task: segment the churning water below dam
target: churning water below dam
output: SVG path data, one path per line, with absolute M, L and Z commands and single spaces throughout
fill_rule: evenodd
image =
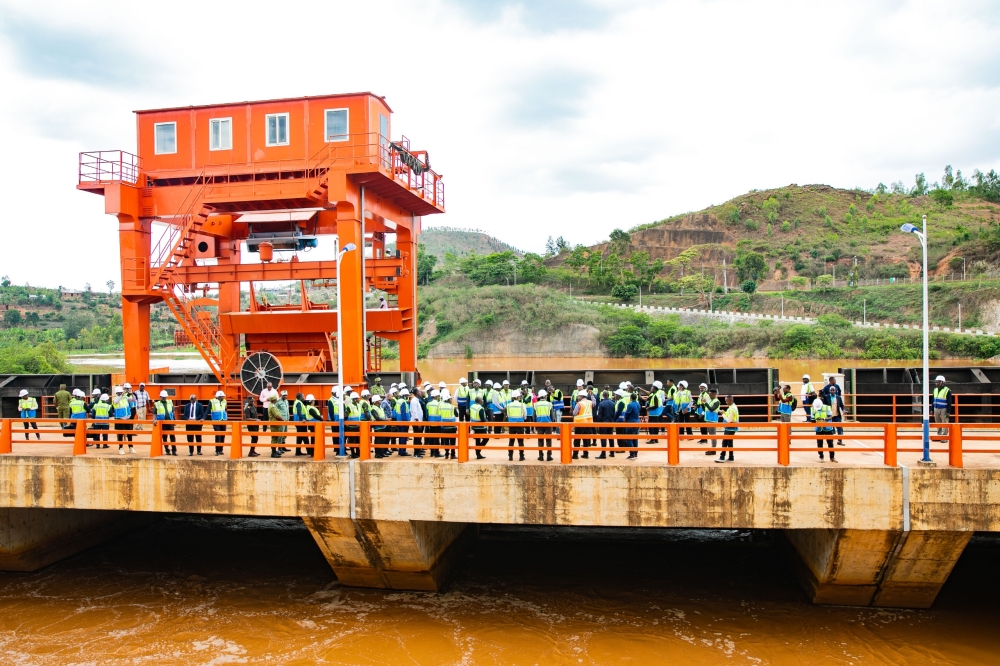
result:
M 930 611 L 813 606 L 793 575 L 780 535 L 760 531 L 640 530 L 483 526 L 478 543 L 439 594 L 342 588 L 300 520 L 189 516 L 168 516 L 145 528 L 34 573 L 0 573 L 0 663 L 11 664 L 563 664 L 994 664 L 1000 653 L 1000 578 L 995 576 L 1000 540 L 983 534 L 971 542 Z

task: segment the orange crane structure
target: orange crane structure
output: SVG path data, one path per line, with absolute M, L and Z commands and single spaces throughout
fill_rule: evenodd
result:
M 336 383 L 365 386 L 368 372 L 380 370 L 380 340 L 398 340 L 401 372 L 416 372 L 417 246 L 423 216 L 445 212 L 443 178 L 431 169 L 427 152 L 410 149 L 408 139 L 390 140 L 391 110 L 382 97 L 369 93 L 358 93 L 137 111 L 137 152 L 105 151 L 80 153 L 78 189 L 105 195 L 105 212 L 118 218 L 119 230 L 126 381 L 150 384 L 150 305 L 163 301 L 208 364 L 217 382 L 200 386 L 199 398 L 206 398 L 221 388 L 232 401 L 254 390 L 266 376 L 262 366 L 280 364 L 280 373 L 319 373 L 329 380 L 308 388 L 321 400 Z M 352 244 L 358 249 L 342 254 L 339 289 L 340 331 L 337 314 L 328 304 L 310 302 L 307 285 L 333 286 L 338 271 L 336 255 L 312 262 L 304 257 L 325 236 L 336 236 L 342 248 Z M 299 283 L 301 302 L 275 305 L 258 298 L 257 285 L 278 281 Z M 375 289 L 386 293 L 389 309 L 369 309 L 365 299 Z M 336 335 L 343 345 L 343 378 L 329 375 L 337 370 Z M 241 307 L 241 285 L 248 285 L 249 307 Z

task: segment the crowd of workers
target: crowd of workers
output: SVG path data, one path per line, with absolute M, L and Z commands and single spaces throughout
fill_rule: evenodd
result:
M 548 380 L 537 390 L 525 380 L 516 388 L 508 382 L 460 378 L 453 395 L 445 382 L 408 387 L 404 382 L 385 387 L 377 377 L 370 389 L 334 388 L 323 410 L 314 396 L 297 393 L 293 399 L 269 383 L 259 396 L 246 396 L 241 416 L 251 434 L 249 457 L 257 457 L 258 433 L 270 430 L 271 457 L 278 458 L 291 451 L 286 445 L 287 421 L 296 428 L 295 456 L 312 456 L 314 441 L 306 422 L 332 421 L 342 424 L 345 444 L 357 458 L 359 422 L 371 421 L 375 457 L 457 457 L 454 445 L 457 421 L 469 421 L 477 458 L 481 459 L 490 437 L 508 431 L 508 460 L 512 460 L 517 446 L 520 460 L 525 460 L 524 434 L 534 434 L 539 444 L 538 461 L 552 461 L 552 424 L 572 420 L 582 445 L 572 456 L 588 458 L 588 448 L 600 446 L 599 460 L 614 455 L 616 444 L 630 461 L 637 459 L 640 424 L 645 420 L 650 443 L 656 443 L 663 423 L 680 423 L 680 434 L 693 437 L 694 423 L 701 430 L 699 444 L 712 445 L 705 455 L 720 454 L 716 462 L 733 462 L 733 435 L 738 431 L 739 411 L 732 394 L 721 400 L 717 388 L 701 383 L 695 396 L 685 380 L 654 381 L 647 390 L 625 382 L 600 389 L 580 378 L 569 396 Z M 142 382 L 135 391 L 128 382 L 111 390 L 94 389 L 90 397 L 80 390 L 67 391 L 64 384 L 54 397 L 58 417 L 70 429 L 73 419 L 90 418 L 95 420 L 90 433 L 91 446 L 107 448 L 110 431 L 114 430 L 120 454 L 133 453 L 133 433 L 147 417 L 163 421 L 184 421 L 189 456 L 201 455 L 203 421 L 213 421 L 215 455 L 222 455 L 228 412 L 225 393 L 219 390 L 206 408 L 192 393 L 187 402 L 176 406 L 165 389 L 154 401 Z M 781 422 L 789 422 L 801 403 L 807 422 L 814 424 L 819 458 L 824 461 L 824 441 L 830 461 L 835 463 L 834 436 L 843 447 L 843 420 L 848 411 L 835 376 L 817 391 L 808 374 L 802 377 L 801 402 L 787 383 L 773 391 Z M 951 403 L 944 376 L 937 376 L 932 395 L 935 422 L 948 423 Z M 40 440 L 36 422 L 37 400 L 22 389 L 18 404 L 27 440 L 31 429 Z M 175 424 L 161 424 L 165 455 L 177 456 Z M 721 446 L 717 448 L 719 425 L 723 428 Z

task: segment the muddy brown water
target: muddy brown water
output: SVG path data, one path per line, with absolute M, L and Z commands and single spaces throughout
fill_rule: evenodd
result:
M 973 540 L 932 609 L 926 611 L 812 606 L 793 577 L 779 536 L 764 532 L 668 530 L 633 531 L 539 528 L 488 528 L 440 594 L 342 588 L 299 520 L 175 516 L 32 574 L 0 573 L 0 664 L 683 664 L 996 664 L 1000 641 L 996 564 L 1000 543 L 985 534 Z

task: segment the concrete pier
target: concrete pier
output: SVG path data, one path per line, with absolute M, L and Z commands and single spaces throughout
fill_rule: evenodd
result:
M 479 524 L 492 524 L 772 529 L 786 534 L 809 596 L 817 603 L 881 606 L 929 607 L 974 531 L 1000 531 L 1000 470 L 988 468 L 925 468 L 754 464 L 669 466 L 657 463 L 604 464 L 578 460 L 571 465 L 489 462 L 461 464 L 432 460 L 272 460 L 19 455 L 0 455 L 0 508 L 35 527 L 13 532 L 1 546 L 15 554 L 0 560 L 3 569 L 33 569 L 16 561 L 47 562 L 95 543 L 103 533 L 63 517 L 92 515 L 96 521 L 141 512 L 302 517 L 339 579 L 346 585 L 399 589 L 438 590 Z

